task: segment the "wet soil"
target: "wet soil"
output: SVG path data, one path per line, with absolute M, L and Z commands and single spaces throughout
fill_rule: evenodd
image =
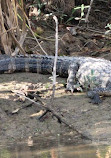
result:
M 50 98 L 52 93 L 51 88 L 51 80 L 48 78 L 52 75 L 44 75 L 32 73 L 16 73 L 14 74 L 2 74 L 0 77 L 0 138 L 1 142 L 8 141 L 15 141 L 25 140 L 31 137 L 44 135 L 45 136 L 54 134 L 55 135 L 61 134 L 68 138 L 72 138 L 68 141 L 76 140 L 74 142 L 83 143 L 83 139 L 72 129 L 63 124 L 58 123 L 58 120 L 49 112 L 42 120 L 38 120 L 38 115 L 43 108 L 41 108 L 36 105 L 32 104 L 30 106 L 30 101 L 25 100 L 21 99 L 21 102 L 15 94 L 10 92 L 10 90 L 19 90 L 24 88 L 22 87 L 26 87 L 32 83 L 35 85 L 38 83 L 41 83 L 37 91 L 41 92 L 39 98 L 41 98 L 43 102 L 53 109 L 59 116 L 65 120 L 68 124 L 73 126 L 78 131 L 92 140 L 92 142 L 103 143 L 110 143 L 111 139 L 111 131 L 110 127 L 111 121 L 111 97 L 102 98 L 103 102 L 99 105 L 95 105 L 88 102 L 91 101 L 87 97 L 85 93 L 76 92 L 72 94 L 65 92 L 65 88 L 63 84 L 66 82 L 66 79 L 58 78 L 57 81 L 58 82 L 55 97 L 53 101 L 53 105 L 51 105 Z M 25 105 L 29 105 L 24 108 L 16 112 L 18 108 L 25 106 Z

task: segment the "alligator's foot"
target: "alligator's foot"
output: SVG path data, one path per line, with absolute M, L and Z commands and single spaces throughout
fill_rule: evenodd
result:
M 100 104 L 102 101 L 100 98 L 99 94 L 97 92 L 93 91 L 88 91 L 87 95 L 89 95 L 87 96 L 91 99 L 91 103 L 96 104 Z
M 80 86 L 79 84 L 74 84 L 68 83 L 66 88 L 66 92 L 69 91 L 71 91 L 73 94 L 74 91 L 78 91 L 82 92 L 83 90 Z
M 66 90 L 64 91 L 68 92 L 66 91 L 71 91 L 73 93 L 75 90 L 75 86 L 72 84 L 67 84 Z

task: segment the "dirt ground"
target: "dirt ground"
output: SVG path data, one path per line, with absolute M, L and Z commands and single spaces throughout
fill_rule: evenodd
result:
M 41 112 L 41 108 L 34 104 L 30 105 L 30 101 L 24 100 L 20 101 L 20 99 L 14 94 L 9 92 L 12 90 L 19 90 L 24 88 L 22 87 L 26 87 L 32 83 L 35 85 L 38 83 L 40 83 L 37 91 L 41 92 L 39 98 L 41 98 L 43 102 L 50 106 L 50 96 L 52 92 L 50 89 L 51 87 L 51 80 L 48 78 L 52 75 L 43 75 L 32 73 L 17 73 L 13 74 L 2 74 L 0 77 L 0 138 L 1 142 L 8 141 L 15 141 L 26 140 L 30 137 L 52 134 L 56 135 L 61 134 L 71 137 L 71 142 L 73 139 L 82 144 L 83 140 L 76 132 L 65 125 L 58 123 L 57 119 L 49 113 L 40 121 L 37 115 Z M 95 105 L 89 102 L 90 101 L 87 97 L 85 93 L 77 93 L 79 92 L 73 94 L 65 92 L 65 88 L 62 84 L 66 82 L 66 79 L 58 78 L 57 83 L 58 81 L 54 104 L 52 108 L 62 118 L 70 125 L 71 125 L 77 130 L 84 135 L 91 139 L 93 143 L 110 143 L 111 139 L 111 125 L 110 127 L 111 121 L 111 98 L 109 97 L 103 98 L 103 102 L 99 105 Z M 19 109 L 24 106 L 26 108 Z

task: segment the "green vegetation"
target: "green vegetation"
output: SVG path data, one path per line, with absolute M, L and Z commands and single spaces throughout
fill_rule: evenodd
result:
M 86 90 L 90 88 L 90 89 L 92 89 L 99 84 L 96 80 L 96 76 L 94 70 L 92 68 L 90 75 L 89 76 L 85 76 L 84 78 L 85 82 L 84 85 L 86 89 Z M 89 86 L 90 84 L 90 87 Z

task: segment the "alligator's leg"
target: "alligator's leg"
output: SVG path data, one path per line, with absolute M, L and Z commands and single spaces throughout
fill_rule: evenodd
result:
M 76 79 L 76 75 L 79 68 L 78 64 L 74 63 L 73 63 L 69 66 L 68 75 L 67 84 L 66 91 L 69 91 L 74 92 L 75 89 L 77 89 L 75 85 L 77 84 Z
M 102 100 L 101 100 L 98 92 L 94 90 L 90 91 L 88 91 L 87 94 L 90 99 L 91 99 L 91 103 L 96 104 L 98 104 L 102 102 Z
M 89 98 L 91 98 L 91 102 L 95 104 L 98 104 L 102 102 L 101 98 L 100 100 L 100 95 L 103 96 L 111 96 L 111 88 L 108 84 L 106 88 L 95 88 L 92 90 L 88 91 L 88 93 L 87 93 Z

